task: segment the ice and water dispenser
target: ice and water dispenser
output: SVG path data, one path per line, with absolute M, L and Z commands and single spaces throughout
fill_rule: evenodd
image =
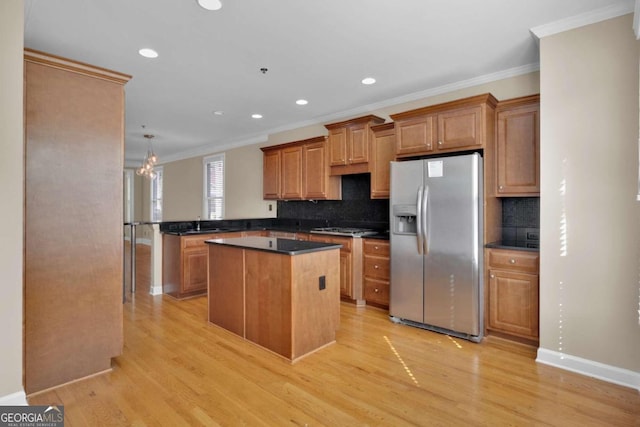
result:
M 392 205 L 393 220 L 392 231 L 395 234 L 416 234 L 417 229 L 416 225 L 417 209 L 416 204 L 411 205 Z

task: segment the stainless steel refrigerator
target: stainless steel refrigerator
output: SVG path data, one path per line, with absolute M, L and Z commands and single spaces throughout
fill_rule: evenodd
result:
M 478 342 L 482 339 L 483 297 L 482 262 L 483 228 L 483 185 L 482 158 L 478 153 L 391 163 L 390 224 L 391 263 L 390 304 L 390 316 L 393 321 L 436 331 Z

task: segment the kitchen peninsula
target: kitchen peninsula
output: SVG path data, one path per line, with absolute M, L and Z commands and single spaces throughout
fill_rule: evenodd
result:
M 252 236 L 248 237 L 212 239 L 206 241 L 209 247 L 208 318 L 210 322 L 284 357 L 293 361 L 334 342 L 339 323 L 340 297 L 339 293 L 340 277 L 339 245 L 333 244 L 277 238 Z

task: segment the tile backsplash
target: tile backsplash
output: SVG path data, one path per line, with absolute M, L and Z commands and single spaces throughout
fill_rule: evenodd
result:
M 538 197 L 527 197 L 523 198 L 502 198 L 502 227 L 508 227 L 539 228 L 540 218 L 540 206 Z
M 332 225 L 368 227 L 383 229 L 388 229 L 389 219 L 389 200 L 383 199 L 370 200 L 370 174 L 357 174 L 342 176 L 342 200 L 332 201 L 328 200 L 308 201 L 278 201 L 278 218 L 310 220 L 328 220 Z

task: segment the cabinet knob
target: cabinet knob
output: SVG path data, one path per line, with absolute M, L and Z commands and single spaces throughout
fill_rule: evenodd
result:
M 374 291 L 375 293 L 379 293 L 379 289 L 377 288 L 375 288 Z
M 374 265 L 374 269 L 379 269 L 379 266 L 378 265 Z
M 380 248 L 378 246 L 374 246 L 374 249 L 377 250 Z
M 437 145 L 438 144 L 440 146 L 444 145 L 443 144 L 443 142 L 442 141 L 438 141 Z
M 496 275 L 492 274 L 491 273 L 490 278 L 495 278 L 495 276 Z
M 515 264 L 516 262 L 516 260 L 514 259 L 510 259 L 509 262 L 511 264 Z
M 499 191 L 503 191 L 504 189 L 505 188 L 501 185 L 498 187 Z

